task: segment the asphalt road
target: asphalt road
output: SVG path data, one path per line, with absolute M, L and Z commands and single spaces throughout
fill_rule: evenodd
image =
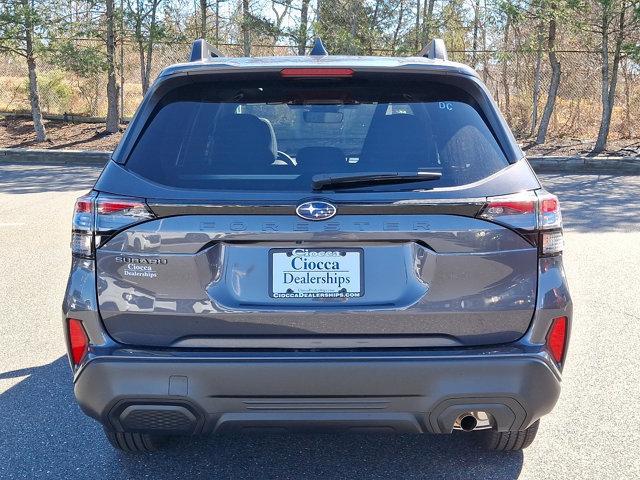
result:
M 542 178 L 549 189 L 559 195 L 564 206 L 566 230 L 566 266 L 575 305 L 575 322 L 561 399 L 554 412 L 543 419 L 536 443 L 522 453 L 498 454 L 478 450 L 465 434 L 450 436 L 263 435 L 213 437 L 175 443 L 161 453 L 130 457 L 114 452 L 103 437 L 99 426 L 80 412 L 73 399 L 70 375 L 64 352 L 61 330 L 60 305 L 69 265 L 70 214 L 74 198 L 90 187 L 100 170 L 93 167 L 18 166 L 0 164 L 0 478 L 116 478 L 313 479 L 432 478 L 477 479 L 639 479 L 640 471 L 640 430 L 637 423 L 640 385 L 640 177 L 547 175 Z

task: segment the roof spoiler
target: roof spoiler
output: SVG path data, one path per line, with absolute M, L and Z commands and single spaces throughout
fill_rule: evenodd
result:
M 191 62 L 207 60 L 213 58 L 223 57 L 224 55 L 218 50 L 203 39 L 202 38 L 194 41 L 192 45 L 191 53 L 189 62 Z
M 420 51 L 419 55 L 431 59 L 448 60 L 447 50 L 443 40 L 438 38 L 434 38 L 431 42 Z

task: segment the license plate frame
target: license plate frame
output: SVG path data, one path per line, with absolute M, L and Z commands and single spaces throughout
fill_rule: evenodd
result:
M 358 298 L 364 296 L 364 252 L 362 248 L 354 247 L 303 247 L 292 247 L 288 248 L 271 248 L 268 253 L 269 265 L 268 272 L 269 282 L 268 293 L 269 297 L 277 299 L 292 299 L 296 300 L 305 299 L 339 299 Z M 313 277 L 318 278 L 331 278 L 338 282 L 338 287 L 324 291 L 312 287 L 313 283 L 302 283 L 308 288 L 288 289 L 283 292 L 285 281 L 284 273 L 294 274 L 307 280 Z M 297 256 L 303 259 L 296 262 L 300 267 L 307 260 L 306 266 L 310 266 L 310 262 L 338 262 L 339 269 L 317 269 L 285 270 L 280 263 L 284 258 L 290 263 L 293 256 Z M 346 286 L 341 285 L 339 276 L 351 279 Z M 280 281 L 274 278 L 276 274 L 281 275 L 284 280 Z M 355 284 L 358 289 L 353 289 Z

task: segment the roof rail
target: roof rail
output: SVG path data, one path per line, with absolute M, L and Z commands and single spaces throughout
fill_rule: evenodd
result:
M 443 40 L 438 38 L 434 38 L 431 42 L 420 51 L 419 56 L 426 57 L 430 59 L 448 60 L 447 50 Z
M 314 40 L 314 44 L 309 54 L 309 55 L 314 56 L 325 56 L 329 55 L 329 54 L 324 45 L 321 39 L 319 37 Z
M 194 41 L 192 45 L 191 53 L 190 58 L 190 62 L 200 61 L 207 60 L 211 58 L 221 57 L 225 56 L 221 52 L 211 45 L 205 40 L 201 38 Z

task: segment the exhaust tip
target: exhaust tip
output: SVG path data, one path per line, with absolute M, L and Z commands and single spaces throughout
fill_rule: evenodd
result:
M 487 412 L 481 411 L 470 411 L 462 414 L 457 417 L 452 428 L 455 430 L 469 431 L 490 429 L 493 425 L 492 417 Z
M 459 418 L 459 425 L 461 430 L 469 432 L 474 430 L 477 426 L 478 422 L 476 418 L 471 414 L 465 414 Z

